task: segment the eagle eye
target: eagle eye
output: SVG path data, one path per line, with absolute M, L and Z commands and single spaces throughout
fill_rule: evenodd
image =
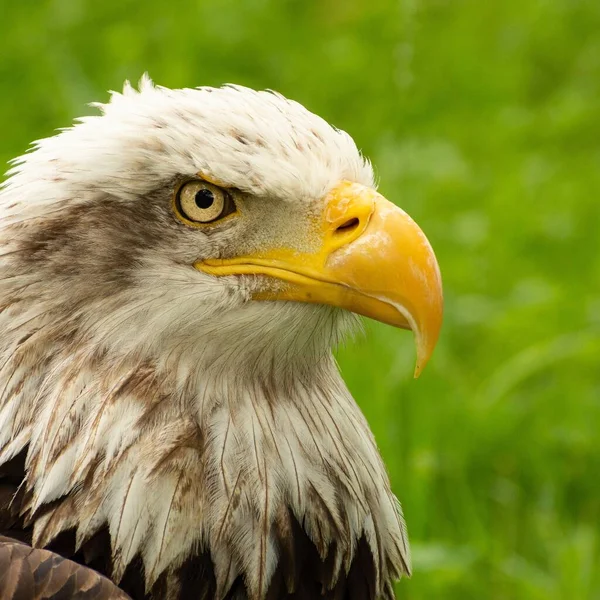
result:
M 230 193 L 222 188 L 201 180 L 193 180 L 185 183 L 177 190 L 175 198 L 175 212 L 181 220 L 189 224 L 208 224 L 216 221 L 234 212 L 236 208 Z

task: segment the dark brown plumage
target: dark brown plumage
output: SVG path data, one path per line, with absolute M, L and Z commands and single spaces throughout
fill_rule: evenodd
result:
M 49 550 L 35 549 L 20 541 L 0 536 L 0 599 L 9 600 L 129 600 L 128 596 L 108 579 L 90 568 L 84 567 Z

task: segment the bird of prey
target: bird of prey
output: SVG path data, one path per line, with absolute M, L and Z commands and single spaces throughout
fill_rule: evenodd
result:
M 369 600 L 394 598 L 393 582 L 411 569 L 404 519 L 368 424 L 340 376 L 331 350 L 366 316 L 415 333 L 418 375 L 431 355 L 442 323 L 442 291 L 438 265 L 427 238 L 408 215 L 376 192 L 372 168 L 349 135 L 277 93 L 234 86 L 173 90 L 154 85 L 146 76 L 137 90 L 128 85 L 99 107 L 100 115 L 81 118 L 75 125 L 35 144 L 29 153 L 15 160 L 0 193 L 0 536 L 0 598 L 123 598 L 232 600 L 327 599 Z

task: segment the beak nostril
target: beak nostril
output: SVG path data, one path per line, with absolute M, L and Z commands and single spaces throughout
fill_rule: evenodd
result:
M 346 221 L 336 228 L 336 233 L 345 233 L 354 230 L 359 224 L 359 219 L 355 217 L 350 219 Z

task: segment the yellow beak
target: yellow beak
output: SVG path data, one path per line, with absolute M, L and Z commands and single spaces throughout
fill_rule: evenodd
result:
M 209 259 L 195 264 L 196 268 L 214 276 L 261 274 L 283 281 L 285 285 L 275 290 L 267 289 L 254 294 L 256 300 L 286 300 L 333 305 L 395 326 L 412 330 L 416 338 L 417 354 L 415 377 L 419 375 L 431 356 L 441 329 L 443 306 L 441 277 L 434 253 L 424 233 L 406 213 L 370 188 L 348 181 L 343 181 L 327 195 L 322 221 L 317 224 L 319 247 L 316 252 L 299 252 L 291 248 L 270 248 L 255 255 L 228 259 Z

